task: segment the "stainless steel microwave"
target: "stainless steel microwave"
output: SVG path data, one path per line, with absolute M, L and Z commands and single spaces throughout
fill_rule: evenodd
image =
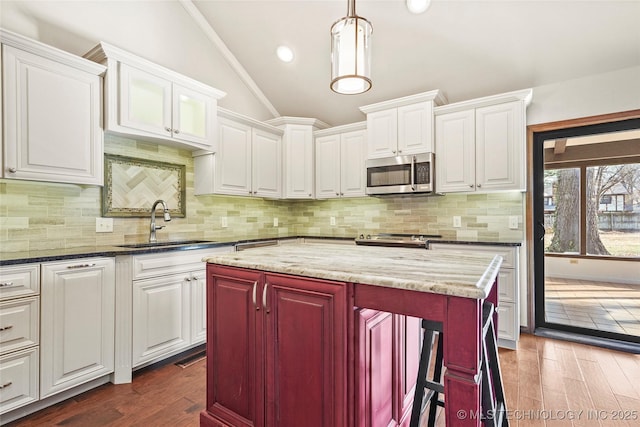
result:
M 365 192 L 369 195 L 402 194 L 423 193 L 429 193 L 435 191 L 434 180 L 434 153 L 423 153 L 425 154 L 409 155 L 367 160 L 366 165 L 367 187 Z

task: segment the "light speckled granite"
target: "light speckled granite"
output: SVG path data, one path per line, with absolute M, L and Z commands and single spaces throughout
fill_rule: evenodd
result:
M 371 247 L 308 243 L 299 243 L 250 249 L 240 252 L 205 257 L 203 261 L 211 263 L 244 268 L 346 282 L 374 285 L 479 299 L 487 297 L 502 262 L 502 257 L 456 251 L 434 251 L 398 248 Z

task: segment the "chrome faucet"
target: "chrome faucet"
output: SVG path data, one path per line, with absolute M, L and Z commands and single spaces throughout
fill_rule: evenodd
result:
M 165 227 L 166 226 L 156 226 L 155 217 L 156 209 L 158 204 L 162 204 L 164 213 L 164 221 L 166 222 L 171 221 L 171 218 L 167 204 L 164 200 L 156 200 L 153 205 L 151 209 L 151 214 L 150 233 L 149 242 L 153 243 L 157 242 L 156 235 L 156 231 Z

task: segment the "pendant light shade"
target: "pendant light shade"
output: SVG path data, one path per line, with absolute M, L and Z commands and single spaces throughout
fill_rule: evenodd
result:
M 347 16 L 334 23 L 331 29 L 331 90 L 341 94 L 357 94 L 365 92 L 371 88 L 372 82 L 370 77 L 371 65 L 371 47 L 370 43 L 372 31 L 372 24 L 365 19 L 356 15 L 355 10 L 355 0 L 349 0 Z

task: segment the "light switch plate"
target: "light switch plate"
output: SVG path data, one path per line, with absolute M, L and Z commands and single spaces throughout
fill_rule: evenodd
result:
M 96 218 L 96 232 L 99 233 L 113 232 L 113 218 L 106 218 L 98 217 L 100 218 Z
M 331 216 L 330 219 L 330 224 L 331 226 L 335 226 L 336 224 L 336 218 L 333 216 Z
M 456 228 L 460 228 L 461 226 L 461 217 L 459 216 L 453 216 L 453 227 Z
M 223 228 L 227 228 L 228 224 L 227 219 L 227 217 L 222 217 L 220 218 L 221 222 L 221 227 Z
M 273 220 L 273 225 L 274 227 L 278 227 L 279 222 L 277 217 L 274 217 Z
M 518 229 L 518 216 L 509 216 L 509 228 L 512 229 Z

